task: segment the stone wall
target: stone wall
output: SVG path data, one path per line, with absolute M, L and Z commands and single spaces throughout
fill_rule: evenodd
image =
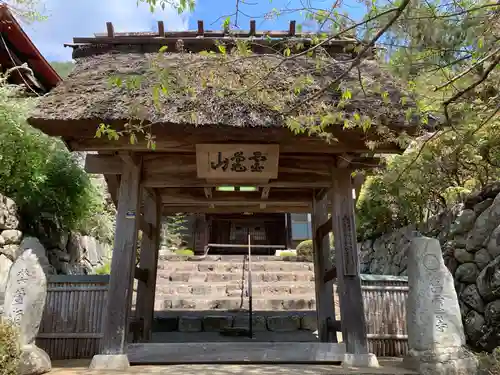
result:
M 479 349 L 490 350 L 500 345 L 500 182 L 488 186 L 483 190 L 467 197 L 464 202 L 418 226 L 410 226 L 361 244 L 360 255 L 361 273 L 393 275 L 406 275 L 408 245 L 416 230 L 427 236 L 439 239 L 445 263 L 453 275 L 458 296 L 464 325 L 469 344 Z
M 9 270 L 12 264 L 25 249 L 30 248 L 45 259 L 47 259 L 46 270 L 48 274 L 86 274 L 91 273 L 106 262 L 110 253 L 109 246 L 100 243 L 92 237 L 81 235 L 77 233 L 60 233 L 54 234 L 49 238 L 40 239 L 25 235 L 19 229 L 19 219 L 16 205 L 14 201 L 0 194 L 0 296 L 4 291 Z

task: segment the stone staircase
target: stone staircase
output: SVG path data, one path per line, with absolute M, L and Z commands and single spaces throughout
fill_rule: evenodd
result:
M 175 341 L 176 333 L 197 333 L 192 340 L 220 341 L 222 336 L 218 333 L 223 327 L 248 327 L 248 305 L 247 274 L 248 264 L 243 256 L 233 255 L 209 255 L 204 258 L 200 257 L 187 258 L 171 255 L 160 256 L 158 267 L 155 306 L 155 333 L 169 332 L 167 341 Z M 281 333 L 293 334 L 289 341 L 315 341 L 312 331 L 316 330 L 316 318 L 313 263 L 293 260 L 287 261 L 280 257 L 264 256 L 253 256 L 252 264 L 253 323 L 257 338 L 261 337 L 263 341 L 274 341 L 271 336 Z M 199 333 L 212 333 L 213 340 L 205 337 Z M 280 337 L 277 341 L 287 341 Z

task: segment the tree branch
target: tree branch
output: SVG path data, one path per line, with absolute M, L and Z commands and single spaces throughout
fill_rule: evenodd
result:
M 285 114 L 290 114 L 294 112 L 299 108 L 311 100 L 313 100 L 321 95 L 333 86 L 335 86 L 342 81 L 343 78 L 348 75 L 351 70 L 355 67 L 360 64 L 361 60 L 367 52 L 370 49 L 374 46 L 377 41 L 396 21 L 398 19 L 409 4 L 411 0 L 404 0 L 398 8 L 391 10 L 397 12 L 391 19 L 374 37 L 360 52 L 352 62 L 347 70 L 345 71 L 333 81 L 309 97 L 300 102 Z

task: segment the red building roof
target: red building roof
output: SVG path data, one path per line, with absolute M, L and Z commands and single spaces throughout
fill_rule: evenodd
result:
M 21 69 L 11 77 L 15 83 L 24 84 L 28 86 L 30 91 L 34 91 L 38 93 L 44 93 L 49 91 L 59 83 L 62 79 L 50 64 L 46 60 L 30 39 L 7 6 L 4 4 L 0 6 L 0 64 L 3 72 L 10 68 L 26 63 L 32 71 L 33 75 L 27 69 Z

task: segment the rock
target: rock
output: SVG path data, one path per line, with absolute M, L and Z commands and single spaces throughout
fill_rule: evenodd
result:
M 58 260 L 65 262 L 69 262 L 70 260 L 70 255 L 64 251 L 61 250 L 57 248 L 55 248 L 48 251 L 58 258 Z
M 439 241 L 435 239 L 424 237 L 417 237 L 412 240 L 408 255 L 408 276 L 409 290 L 407 302 L 407 320 L 409 355 L 414 368 L 421 374 L 458 374 L 456 369 L 461 367 L 473 370 L 478 363 L 473 361 L 474 356 L 464 353 L 465 337 L 457 295 L 455 290 L 453 276 L 445 266 Z M 446 357 L 446 361 L 441 360 Z
M 282 315 L 278 316 L 269 316 L 267 319 L 267 327 L 269 331 L 280 332 L 290 332 L 294 331 L 299 330 L 301 325 L 301 321 L 300 316 L 292 315 L 285 316 Z
M 13 200 L 0 194 L 0 230 L 9 229 L 17 229 L 19 225 L 19 221 L 17 211 L 17 206 Z
M 11 245 L 6 245 L 1 248 L 0 249 L 0 254 L 4 255 L 12 261 L 14 261 L 21 255 L 24 250 L 18 245 L 13 244 Z
M 454 256 L 457 261 L 461 263 L 465 263 L 472 262 L 474 259 L 474 254 L 469 252 L 465 249 L 461 248 L 458 248 L 454 250 Z
M 485 319 L 487 324 L 495 327 L 499 327 L 500 325 L 500 299 L 499 299 L 488 304 L 485 309 L 485 315 L 484 313 Z
M 47 292 L 47 280 L 45 272 L 38 256 L 33 250 L 29 249 L 22 253 L 11 267 L 5 292 L 4 309 L 4 316 L 18 328 L 19 332 L 19 342 L 22 352 L 19 373 L 23 375 L 42 374 L 51 370 L 50 360 L 47 354 L 41 349 L 35 346 L 35 342 L 44 310 Z
M 85 236 L 82 238 L 85 251 L 86 257 L 90 263 L 94 266 L 95 266 L 99 263 L 100 259 L 97 248 L 97 244 L 96 239 L 90 236 Z
M 479 293 L 485 302 L 491 302 L 496 299 L 500 299 L 500 257 L 498 257 L 491 262 L 482 270 L 477 278 L 476 282 Z
M 470 309 L 463 301 L 459 300 L 459 305 L 462 318 L 464 318 L 470 310 Z
M 493 258 L 497 258 L 495 257 L 500 256 L 500 225 L 494 229 L 494 230 L 491 234 L 491 235 L 487 244 L 487 250 L 491 256 Z
M 233 317 L 225 315 L 217 316 L 213 316 L 209 315 L 203 317 L 203 327 L 204 331 L 211 332 L 219 332 L 225 328 L 232 327 L 233 321 Z
M 83 237 L 78 233 L 72 232 L 70 235 L 67 247 L 67 251 L 70 257 L 70 262 L 73 263 L 80 263 L 84 253 L 83 241 L 82 239 Z
M 470 284 L 475 283 L 477 277 L 479 273 L 478 267 L 473 263 L 466 263 L 459 265 L 455 273 L 455 279 L 460 282 L 467 284 Z
M 5 244 L 5 240 L 0 234 L 0 247 L 4 246 Z
M 500 225 L 500 195 L 495 197 L 495 198 L 490 207 L 489 207 L 482 213 L 479 216 L 476 220 L 472 229 L 469 233 L 467 239 L 467 251 L 476 251 L 485 245 L 493 230 Z
M 482 249 L 475 253 L 474 257 L 474 261 L 476 264 L 479 270 L 482 270 L 492 259 L 490 255 L 486 249 Z
M 493 198 L 488 198 L 474 205 L 473 210 L 475 212 L 476 216 L 478 216 L 488 208 L 493 202 Z
M 4 293 L 7 282 L 8 276 L 9 271 L 13 263 L 11 259 L 2 254 L 0 254 L 0 295 Z
M 466 286 L 460 294 L 460 298 L 466 305 L 480 313 L 484 313 L 484 303 L 481 297 L 475 284 L 471 284 Z
M 48 274 L 54 274 L 54 268 L 49 262 L 45 248 L 37 238 L 33 237 L 24 237 L 20 245 L 21 249 L 24 251 L 28 249 L 32 250 L 32 251 L 39 259 L 39 261 L 47 275 Z
M 451 236 L 467 233 L 470 229 L 471 230 L 474 225 L 476 214 L 473 210 L 469 209 L 465 209 L 460 211 L 457 217 L 454 222 L 451 226 L 450 231 Z
M 457 248 L 463 248 L 465 249 L 467 245 L 467 240 L 465 236 L 455 236 L 450 242 L 450 246 L 456 249 Z
M 45 351 L 38 347 L 34 345 L 28 345 L 23 348 L 19 368 L 18 375 L 40 375 L 51 371 L 52 368 L 50 359 L 48 355 Z
M 182 332 L 198 332 L 202 331 L 202 320 L 200 317 L 190 316 L 181 316 L 179 319 L 179 331 Z
M 6 245 L 11 244 L 20 244 L 23 235 L 21 231 L 14 229 L 6 229 L 8 230 L 3 230 L 0 235 L 4 240 Z
M 471 343 L 476 347 L 480 346 L 478 343 L 482 336 L 485 322 L 485 318 L 477 312 L 472 309 L 466 316 L 464 320 L 464 325 L 467 336 Z

